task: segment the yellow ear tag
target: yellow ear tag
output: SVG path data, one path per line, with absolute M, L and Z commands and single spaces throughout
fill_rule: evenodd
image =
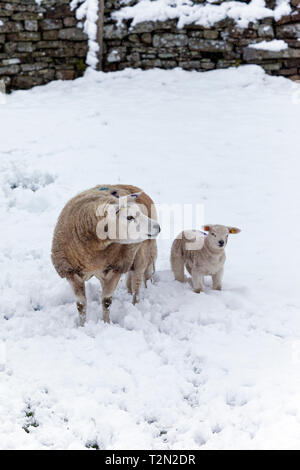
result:
M 233 229 L 229 229 L 231 230 L 229 232 L 233 234 L 237 232 Z

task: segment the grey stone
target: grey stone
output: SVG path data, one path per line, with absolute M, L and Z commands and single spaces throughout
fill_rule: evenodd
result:
M 14 54 L 17 48 L 17 43 L 11 42 L 6 42 L 4 45 L 4 49 L 5 53 L 7 53 L 9 55 Z
M 27 31 L 29 32 L 20 32 L 17 37 L 16 40 L 23 41 L 39 41 L 41 38 L 41 34 L 37 32 L 31 32 Z
M 20 64 L 20 59 L 16 58 L 12 58 L 10 59 L 2 60 L 2 65 L 13 65 Z
M 217 39 L 219 35 L 219 32 L 216 30 L 210 29 L 212 30 L 204 30 L 203 33 L 203 37 L 206 39 Z
M 188 61 L 181 61 L 179 62 L 179 66 L 186 70 L 196 70 L 201 68 L 201 66 L 200 61 L 192 60 Z
M 278 61 L 277 63 L 271 63 L 265 64 L 261 64 L 262 68 L 264 68 L 265 71 L 279 71 L 281 69 L 281 65 Z
M 13 33 L 18 32 L 23 30 L 23 25 L 19 22 L 11 21 L 3 22 L 3 20 L 1 25 L 0 23 L 0 33 Z
M 144 43 L 148 44 L 151 44 L 152 42 L 152 37 L 150 33 L 144 33 L 141 35 L 141 39 Z
M 77 22 L 76 18 L 72 17 L 67 17 L 63 19 L 64 26 L 67 27 L 71 27 L 76 26 Z
M 213 62 L 209 59 L 203 59 L 200 61 L 201 67 L 201 68 L 207 70 L 211 70 L 215 68 L 215 63 Z
M 3 75 L 13 75 L 18 74 L 18 73 L 20 69 L 19 65 L 9 65 L 11 66 L 7 66 L 1 67 L 0 65 L 0 76 Z
M 31 71 L 35 71 L 43 69 L 45 69 L 46 66 L 47 68 L 47 63 L 42 63 L 36 62 L 38 63 L 28 64 L 21 64 L 21 67 L 22 71 L 27 72 Z
M 106 62 L 112 63 L 121 62 L 122 59 L 124 59 L 126 52 L 126 48 L 122 47 L 118 47 L 113 49 L 112 49 L 107 56 L 106 60 L 108 61 Z
M 165 33 L 161 34 L 154 34 L 153 39 L 153 46 L 156 47 L 163 47 L 167 48 L 174 47 L 183 47 L 187 45 L 188 43 L 188 39 L 186 35 L 180 34 Z
M 81 29 L 77 28 L 68 28 L 66 29 L 61 29 L 59 32 L 59 39 L 66 40 L 76 41 L 80 41 L 87 40 L 87 36 Z
M 159 58 L 166 59 L 170 59 L 174 57 L 174 53 L 172 52 L 168 52 L 165 50 L 160 50 L 158 53 Z
M 267 59 L 271 59 L 298 58 L 300 59 L 300 49 L 292 49 L 290 48 L 279 51 L 271 51 L 256 49 L 250 47 L 246 47 L 243 51 L 243 59 L 246 61 L 259 61 Z
M 25 30 L 30 31 L 38 31 L 38 22 L 35 20 L 25 20 L 24 24 L 25 26 Z
M 125 37 L 128 33 L 127 29 L 124 27 L 118 27 L 115 25 L 106 25 L 105 24 L 103 33 L 105 39 L 121 39 Z
M 289 38 L 293 38 L 297 39 L 300 38 L 300 23 L 297 23 L 293 24 L 286 24 L 278 26 L 277 27 L 277 33 L 276 37 L 280 39 L 281 37 L 282 39 Z
M 272 39 L 275 36 L 273 27 L 270 25 L 265 24 L 261 24 L 258 28 L 258 35 L 259 37 Z
M 18 20 L 39 20 L 44 16 L 40 13 L 24 12 L 19 12 L 17 13 L 16 13 L 11 17 L 13 21 Z
M 155 67 L 160 67 L 164 69 L 172 69 L 176 67 L 178 65 L 176 61 L 168 60 L 162 61 L 156 60 L 155 63 Z
M 58 19 L 46 19 L 42 21 L 41 22 L 41 26 L 42 30 L 47 30 L 60 29 L 63 27 L 63 23 L 62 20 Z
M 232 51 L 233 47 L 233 45 L 224 41 L 218 40 L 207 40 L 194 38 L 190 38 L 189 41 L 189 48 L 192 50 L 198 50 L 206 52 L 228 52 Z
M 139 34 L 140 33 L 144 33 L 151 32 L 155 30 L 155 22 L 151 22 L 145 21 L 146 22 L 141 22 L 135 25 L 131 28 L 131 33 L 135 33 Z
M 53 49 L 59 48 L 64 46 L 64 44 L 62 41 L 58 41 L 52 40 L 54 41 L 47 40 L 49 41 L 40 41 L 36 44 L 38 49 L 50 49 L 55 48 Z
M 32 52 L 36 49 L 35 48 L 32 43 L 28 42 L 18 42 L 16 46 L 19 53 L 20 52 Z
M 17 89 L 26 89 L 31 88 L 34 86 L 40 85 L 44 83 L 43 77 L 30 76 L 26 76 L 18 75 L 13 78 L 12 82 L 12 86 Z
M 59 36 L 59 30 L 48 30 L 43 32 L 43 40 L 48 40 L 52 41 L 53 40 L 57 40 Z
M 126 60 L 129 62 L 136 63 L 134 62 L 139 62 L 140 60 L 140 54 L 136 52 L 134 52 L 126 56 Z

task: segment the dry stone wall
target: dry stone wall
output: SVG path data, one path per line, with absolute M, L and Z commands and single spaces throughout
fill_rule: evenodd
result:
M 70 0 L 44 0 L 40 6 L 33 0 L 0 0 L 0 82 L 6 86 L 6 90 L 30 88 L 34 86 L 43 84 L 55 79 L 72 79 L 82 75 L 86 67 L 85 62 L 87 51 L 87 37 L 77 25 L 77 21 L 74 12 L 70 10 Z
M 150 21 L 136 24 L 133 28 L 130 20 L 124 21 L 119 26 L 112 18 L 111 14 L 121 8 L 121 0 L 105 0 L 105 8 L 103 34 L 104 39 L 102 67 L 105 72 L 121 70 L 127 67 L 147 69 L 155 67 L 170 69 L 178 67 L 188 70 L 204 71 L 246 64 L 259 64 L 270 74 L 286 76 L 294 80 L 300 80 L 300 0 L 291 0 L 292 10 L 291 14 L 276 21 L 271 17 L 252 23 L 245 29 L 239 28 L 233 20 L 225 19 L 208 28 L 191 24 L 179 30 L 176 20 L 157 22 Z M 73 79 L 82 75 L 86 67 L 85 61 L 88 49 L 88 38 L 83 32 L 70 6 L 70 0 L 43 0 L 39 6 L 35 0 L 0 0 L 0 91 L 5 85 L 6 90 L 30 88 L 57 79 Z M 288 47 L 280 51 L 260 50 L 249 47 L 252 43 L 280 39 L 285 41 Z M 276 0 L 267 0 L 267 7 L 274 8 Z M 205 3 L 205 0 L 194 0 L 194 3 Z M 138 0 L 131 0 L 131 6 Z
M 121 70 L 127 67 L 147 69 L 155 67 L 167 69 L 178 67 L 188 70 L 194 70 L 203 71 L 245 64 L 259 64 L 270 74 L 287 76 L 295 80 L 300 80 L 300 0 L 292 0 L 293 13 L 276 22 L 271 16 L 255 23 L 250 23 L 248 28 L 244 29 L 237 27 L 234 21 L 229 19 L 224 19 L 209 29 L 191 24 L 181 29 L 176 28 L 177 20 L 172 20 L 161 22 L 144 22 L 131 27 L 131 21 L 125 21 L 119 26 L 111 19 L 111 14 L 120 8 L 120 0 L 109 0 L 105 2 L 106 8 L 105 14 L 104 41 L 105 45 L 103 67 L 105 71 Z M 269 51 L 254 49 L 248 45 L 264 40 L 268 41 L 273 39 L 281 39 L 287 42 L 288 48 L 280 51 Z M 267 6 L 272 9 L 276 6 L 274 0 L 267 0 Z M 137 0 L 132 0 L 131 5 L 135 4 Z

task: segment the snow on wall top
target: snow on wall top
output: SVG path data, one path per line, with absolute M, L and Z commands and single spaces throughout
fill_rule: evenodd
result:
M 277 20 L 291 12 L 290 0 L 277 0 L 275 10 L 266 7 L 265 0 L 251 0 L 249 4 L 238 1 L 225 1 L 220 4 L 214 4 L 215 0 L 210 0 L 205 4 L 196 4 L 189 0 L 140 0 L 133 6 L 124 6 L 118 11 L 113 13 L 112 17 L 119 22 L 123 20 L 132 19 L 132 26 L 138 23 L 146 21 L 165 21 L 169 19 L 178 19 L 178 27 L 181 28 L 188 24 L 198 24 L 206 27 L 210 27 L 227 17 L 233 19 L 241 27 L 247 27 L 250 21 L 254 21 L 268 17 L 273 17 Z M 123 0 L 123 4 L 127 4 L 129 0 Z

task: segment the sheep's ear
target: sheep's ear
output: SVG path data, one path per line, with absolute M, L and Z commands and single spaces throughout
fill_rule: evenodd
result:
M 236 234 L 242 231 L 240 230 L 242 229 L 240 229 L 236 227 L 228 227 L 229 233 L 232 234 Z
M 142 193 L 143 192 L 137 192 L 139 193 L 134 193 L 124 196 L 120 197 L 119 200 L 119 205 L 122 206 L 126 206 L 128 202 L 130 202 L 138 198 Z
M 209 232 L 211 228 L 211 225 L 204 225 L 203 228 L 205 231 Z
M 133 193 L 131 194 L 126 197 L 130 200 L 131 199 L 137 199 L 143 192 L 144 191 L 139 191 L 141 192 Z

